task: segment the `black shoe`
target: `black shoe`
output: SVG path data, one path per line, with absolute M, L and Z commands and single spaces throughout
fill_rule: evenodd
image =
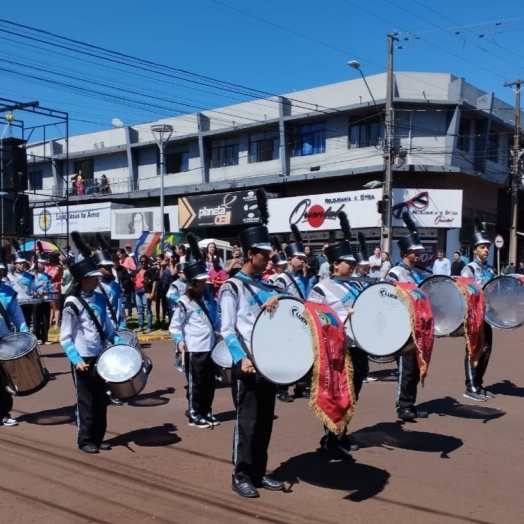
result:
M 110 397 L 110 404 L 114 406 L 123 406 L 123 402 L 119 399 L 112 397 Z
M 322 442 L 322 439 L 321 442 L 320 451 L 326 455 L 331 459 L 336 460 L 348 460 L 352 458 L 349 452 L 339 445 L 335 445 L 326 441 Z
M 93 444 L 89 443 L 90 444 L 86 444 L 80 448 L 83 452 L 90 454 L 98 454 L 99 452 L 99 450 L 97 446 Z
M 99 450 L 105 451 L 107 450 L 111 450 L 112 448 L 111 444 L 110 444 L 107 442 L 102 442 L 99 447 Z
M 359 450 L 359 445 L 351 441 L 348 435 L 346 434 L 338 438 L 339 445 L 342 449 L 344 451 L 348 452 L 355 451 Z
M 295 388 L 294 392 L 294 396 L 295 398 L 299 398 L 310 399 L 311 394 L 310 389 L 311 388 Z
M 407 407 L 405 408 L 397 409 L 398 418 L 404 421 L 411 421 L 417 418 L 417 414 L 415 410 L 411 407 Z M 426 415 L 427 417 L 427 412 Z
M 418 418 L 428 418 L 428 413 L 427 411 L 423 411 L 416 409 L 418 410 L 415 410 L 417 419 Z
M 286 391 L 282 391 L 277 393 L 277 399 L 285 403 L 290 403 L 294 401 L 292 396 Z
M 260 481 L 255 483 L 255 487 L 260 487 L 272 491 L 283 491 L 285 486 L 283 482 L 274 479 L 266 475 L 261 478 Z
M 258 491 L 252 483 L 248 480 L 243 480 L 239 479 L 233 475 L 232 478 L 232 490 L 239 494 L 241 496 L 247 498 L 258 498 L 260 495 Z

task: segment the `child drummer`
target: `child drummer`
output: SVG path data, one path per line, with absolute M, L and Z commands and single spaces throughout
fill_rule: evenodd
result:
M 70 266 L 70 271 L 74 279 L 73 285 L 64 305 L 60 337 L 60 342 L 72 364 L 72 372 L 77 398 L 76 418 L 78 431 L 77 442 L 79 449 L 90 454 L 99 453 L 99 450 L 111 450 L 111 445 L 104 441 L 107 422 L 107 407 L 109 400 L 104 381 L 97 373 L 95 365 L 97 359 L 104 349 L 107 341 L 120 344 L 125 343 L 117 336 L 114 326 L 107 315 L 107 310 L 104 297 L 99 293 L 94 292 L 98 285 L 98 280 L 101 275 L 91 255 L 91 250 L 83 241 L 79 233 L 75 231 L 72 236 L 77 248 L 82 254 L 84 259 Z

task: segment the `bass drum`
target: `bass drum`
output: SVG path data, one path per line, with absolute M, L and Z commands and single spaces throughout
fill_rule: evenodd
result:
M 147 375 L 149 375 L 153 367 L 152 361 L 141 346 L 138 339 L 137 335 L 133 331 L 126 329 L 117 331 L 117 335 L 124 341 L 126 345 L 132 346 L 136 348 L 142 355 Z
M 412 337 L 409 309 L 399 297 L 396 286 L 389 282 L 379 282 L 369 286 L 362 291 L 355 300 L 353 306 L 354 312 L 350 318 L 352 331 L 355 344 L 368 354 L 378 357 L 387 357 L 400 353 L 407 353 L 416 349 Z
M 108 347 L 99 356 L 96 363 L 96 368 L 99 375 L 107 384 L 109 390 L 112 396 L 119 399 L 128 399 L 137 395 L 143 390 L 147 382 L 147 376 L 141 352 L 133 346 L 127 345 L 116 345 Z
M 221 382 L 225 384 L 231 384 L 232 380 L 232 375 L 231 370 L 233 365 L 233 361 L 229 350 L 224 340 L 222 338 L 215 346 L 211 354 L 211 357 L 216 366 L 216 378 Z
M 425 279 L 419 286 L 422 291 L 426 294 L 430 303 L 434 319 L 434 336 L 439 337 L 450 336 L 463 334 L 462 328 L 467 309 L 467 304 L 465 296 L 457 285 L 453 278 L 445 275 L 434 275 Z
M 518 275 L 507 275 L 496 277 L 484 285 L 483 290 L 486 308 L 484 320 L 493 327 L 497 329 L 506 330 L 516 329 L 524 324 L 524 276 Z
M 269 381 L 279 385 L 286 385 L 293 384 L 299 381 L 311 370 L 314 360 L 314 350 L 311 331 L 304 316 L 304 305 L 300 300 L 289 297 L 284 297 L 279 300 L 277 309 L 270 313 L 263 310 L 259 315 L 252 330 L 251 348 L 253 363 L 260 374 Z
M 49 374 L 38 351 L 37 340 L 34 336 L 28 333 L 17 333 L 6 336 L 0 341 L 0 372 L 7 392 L 14 396 L 27 396 L 37 392 L 47 384 L 49 379 Z

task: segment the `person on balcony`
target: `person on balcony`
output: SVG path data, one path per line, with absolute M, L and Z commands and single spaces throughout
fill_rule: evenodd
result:
M 101 177 L 100 182 L 100 194 L 110 194 L 111 192 L 109 182 L 106 175 L 104 173 Z
M 81 171 L 79 171 L 76 177 L 74 182 L 75 194 L 78 196 L 83 196 L 84 194 L 84 181 L 82 176 Z

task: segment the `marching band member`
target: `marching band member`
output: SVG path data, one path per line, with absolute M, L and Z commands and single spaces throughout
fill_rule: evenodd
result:
M 189 416 L 188 425 L 199 428 L 209 428 L 220 424 L 212 413 L 212 407 L 215 391 L 215 366 L 211 356 L 212 350 L 216 343 L 216 333 L 219 329 L 220 323 L 215 302 L 211 293 L 206 293 L 208 273 L 205 262 L 201 259 L 196 239 L 192 234 L 188 234 L 188 239 L 195 261 L 186 265 L 184 272 L 188 282 L 186 291 L 176 303 L 169 329 L 176 345 L 176 350 L 185 355 L 185 371 L 188 384 L 187 393 Z
M 411 421 L 417 418 L 428 418 L 428 412 L 415 409 L 418 384 L 420 380 L 420 372 L 416 352 L 414 351 L 396 358 L 399 369 L 399 380 L 397 392 L 396 407 L 398 418 L 405 421 Z M 416 269 L 416 265 L 424 249 L 417 234 L 415 225 L 410 215 L 406 211 L 403 215 L 404 221 L 411 233 L 397 241 L 402 257 L 402 262 L 389 270 L 387 277 L 390 281 L 409 282 L 417 285 L 427 277 L 429 273 Z
M 287 260 L 287 268 L 273 281 L 275 286 L 281 289 L 283 293 L 295 298 L 302 300 L 306 300 L 308 282 L 304 275 L 304 269 L 306 257 L 301 234 L 297 227 L 294 223 L 291 227 L 296 242 L 287 245 L 284 250 Z M 294 396 L 289 395 L 287 386 L 278 386 L 277 398 L 281 401 L 286 403 L 293 402 L 294 397 L 297 397 L 310 398 L 310 388 L 307 386 L 308 382 L 306 379 L 306 385 L 299 384 L 295 385 Z
M 0 283 L 0 339 L 12 333 L 14 331 L 29 333 L 29 329 L 25 321 L 23 313 L 18 303 L 16 291 L 2 279 Z M 13 407 L 13 397 L 6 391 L 4 382 L 0 373 L 0 425 L 9 426 L 14 426 L 18 425 L 17 420 L 11 417 L 10 412 Z M 6 269 L 4 263 L 0 260 L 0 274 L 2 277 Z
M 344 240 L 331 245 L 325 249 L 325 254 L 330 267 L 330 278 L 324 279 L 313 287 L 308 296 L 309 301 L 325 304 L 331 307 L 337 314 L 343 323 L 346 319 L 345 330 L 349 340 L 349 351 L 353 366 L 353 385 L 357 400 L 363 383 L 364 378 L 368 375 L 369 365 L 367 354 L 355 345 L 353 341 L 353 335 L 350 324 L 347 320 L 352 311 L 353 303 L 362 290 L 366 287 L 363 283 L 350 279 L 355 267 L 356 260 L 352 253 L 349 241 L 351 237 L 349 222 L 345 213 L 340 211 L 339 216 L 341 227 L 344 233 Z M 321 450 L 336 459 L 347 459 L 350 452 L 358 450 L 358 445 L 351 443 L 346 431 L 341 435 L 337 436 L 325 427 L 325 433 L 320 442 Z
M 15 239 L 11 240 L 11 245 L 15 248 L 16 252 L 14 263 L 14 271 L 8 274 L 8 279 L 11 285 L 18 294 L 18 300 L 24 299 L 28 300 L 33 297 L 36 287 L 33 275 L 26 270 L 26 265 L 28 262 L 21 251 L 19 243 Z M 22 304 L 21 307 L 27 326 L 31 327 L 33 304 L 27 304 Z
M 492 328 L 485 320 L 483 323 L 484 335 L 484 348 L 476 367 L 472 366 L 466 349 L 465 364 L 465 376 L 466 390 L 463 397 L 473 400 L 483 402 L 490 398 L 495 397 L 492 393 L 483 388 L 483 378 L 488 366 L 492 348 Z M 494 268 L 487 263 L 491 242 L 484 230 L 479 218 L 475 217 L 474 221 L 475 227 L 475 232 L 470 242 L 473 247 L 474 260 L 466 265 L 461 272 L 461 276 L 473 279 L 481 288 L 496 275 Z
M 40 300 L 33 308 L 33 333 L 37 339 L 39 344 L 52 344 L 48 339 L 48 334 L 50 326 L 51 306 L 49 301 Z M 35 265 L 34 278 L 35 294 L 40 297 L 51 292 L 55 292 L 55 289 L 51 282 L 51 278 L 45 271 L 46 260 L 41 242 L 37 240 L 37 259 Z
M 282 246 L 280 240 L 277 236 L 273 236 L 273 245 L 276 252 L 270 258 L 274 272 L 274 273 L 267 278 L 266 282 L 271 285 L 275 285 L 275 280 L 284 272 L 288 265 L 288 261 L 286 257 L 283 252 Z
M 276 395 L 276 386 L 260 375 L 256 370 L 250 356 L 251 336 L 256 319 L 263 309 L 270 312 L 277 307 L 279 296 L 276 290 L 265 285 L 256 280 L 257 275 L 263 271 L 267 265 L 272 248 L 266 226 L 268 219 L 266 194 L 260 189 L 256 192 L 262 225 L 249 228 L 239 233 L 239 239 L 244 255 L 244 263 L 241 270 L 233 277 L 224 283 L 220 291 L 220 303 L 222 318 L 222 334 L 233 358 L 233 393 L 236 397 L 237 415 L 233 443 L 233 464 L 232 489 L 242 497 L 253 498 L 259 497 L 258 486 L 273 491 L 280 491 L 284 489 L 283 483 L 275 480 L 266 474 L 268 455 L 268 449 L 271 437 Z
M 177 303 L 187 290 L 188 282 L 185 273 L 185 269 L 189 263 L 181 262 L 176 265 L 178 277 L 170 286 L 167 292 L 166 297 L 172 314 Z M 183 362 L 182 353 L 177 349 L 175 350 L 176 356 L 174 364 L 177 369 L 185 374 L 185 365 Z M 185 246 L 184 247 L 184 260 L 186 251 Z
M 91 254 L 91 249 L 86 245 L 78 232 L 74 231 L 71 236 L 83 257 L 81 261 L 71 265 L 70 271 L 75 281 L 69 295 L 65 300 L 59 341 L 72 364 L 73 379 L 77 397 L 76 415 L 78 432 L 77 441 L 79 449 L 89 454 L 99 453 L 99 450 L 111 450 L 111 445 L 104 441 L 107 423 L 107 407 L 109 399 L 103 379 L 98 375 L 95 365 L 97 358 L 105 348 L 106 340 L 119 344 L 124 343 L 117 335 L 114 327 L 107 315 L 107 309 L 104 297 L 99 293 L 94 292 L 98 285 L 98 280 L 101 275 Z
M 366 239 L 363 233 L 359 231 L 358 238 L 360 247 L 360 251 L 356 253 L 355 257 L 356 261 L 356 265 L 354 273 L 354 277 L 367 277 L 370 272 L 370 263 L 366 253 Z

